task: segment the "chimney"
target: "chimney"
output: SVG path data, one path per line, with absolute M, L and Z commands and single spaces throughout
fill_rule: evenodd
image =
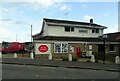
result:
M 93 23 L 93 19 L 91 17 L 90 21 L 91 25 Z

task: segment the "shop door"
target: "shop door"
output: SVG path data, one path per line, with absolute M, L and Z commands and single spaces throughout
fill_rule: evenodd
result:
M 81 50 L 78 46 L 77 51 L 77 57 L 79 57 L 80 59 L 81 53 L 80 55 L 81 51 Z

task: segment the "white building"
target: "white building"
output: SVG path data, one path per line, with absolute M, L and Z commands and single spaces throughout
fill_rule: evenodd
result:
M 40 54 L 42 54 L 41 52 L 39 55 L 38 51 L 38 47 L 36 47 L 36 45 L 41 44 L 48 44 L 52 46 L 50 46 L 51 50 L 51 54 L 53 54 L 53 56 L 60 56 L 60 53 L 62 57 L 62 55 L 66 55 L 70 53 L 70 49 L 71 45 L 73 47 L 72 50 L 74 48 L 73 56 L 77 57 L 81 57 L 81 55 L 83 52 L 90 53 L 90 54 L 94 52 L 98 52 L 98 44 L 101 44 L 101 40 L 98 39 L 98 36 L 103 35 L 103 30 L 107 28 L 106 26 L 99 25 L 94 23 L 92 18 L 91 20 L 90 18 L 90 22 L 89 23 L 85 22 L 74 21 L 64 20 L 53 19 L 43 18 L 43 21 L 42 28 L 41 32 L 33 36 L 33 38 L 35 45 L 35 49 L 37 49 L 37 51 L 35 51 L 36 56 L 45 56 Z M 45 54 L 44 52 L 43 54 Z

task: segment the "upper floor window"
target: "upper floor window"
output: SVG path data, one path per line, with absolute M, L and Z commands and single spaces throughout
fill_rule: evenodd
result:
M 99 29 L 92 29 L 92 33 L 99 33 Z
M 83 33 L 87 33 L 88 32 L 87 29 L 80 29 L 79 32 Z
M 73 32 L 74 31 L 74 27 L 65 26 L 65 31 L 68 32 Z

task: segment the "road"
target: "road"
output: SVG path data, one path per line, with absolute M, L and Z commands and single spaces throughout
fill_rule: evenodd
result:
M 101 70 L 97 70 L 83 69 L 75 69 L 71 68 L 57 67 L 50 67 L 38 66 L 18 65 L 3 64 L 2 67 L 2 78 L 5 79 L 118 79 L 118 73 L 116 72 L 105 71 Z

